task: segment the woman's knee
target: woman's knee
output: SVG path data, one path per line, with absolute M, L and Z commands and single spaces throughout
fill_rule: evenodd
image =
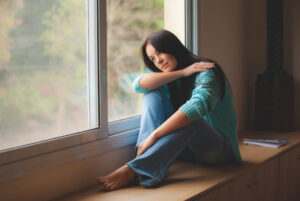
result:
M 144 93 L 143 101 L 144 109 L 145 107 L 148 108 L 162 108 L 164 111 L 165 109 L 167 113 L 172 113 L 173 111 L 171 102 L 168 97 L 166 92 L 161 86 L 160 88 L 153 90 L 145 94 Z
M 159 88 L 154 90 L 153 90 L 145 94 L 144 95 L 143 97 L 144 101 L 150 99 L 151 101 L 156 100 L 162 101 L 163 100 L 166 98 L 167 98 L 166 92 L 162 89 L 162 87 Z

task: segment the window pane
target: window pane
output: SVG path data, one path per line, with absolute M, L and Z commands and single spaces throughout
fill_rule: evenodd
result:
M 109 122 L 132 117 L 140 115 L 141 111 L 141 100 L 142 96 L 137 94 L 132 90 L 131 83 L 136 76 L 145 70 L 140 54 L 140 48 L 141 44 L 147 35 L 155 30 L 164 28 L 163 18 L 164 20 L 163 10 L 164 0 L 107 0 L 107 26 L 108 48 L 108 108 L 108 116 Z
M 0 37 L 0 150 L 56 137 L 97 127 L 99 123 L 89 124 L 90 114 L 88 110 L 90 106 L 89 98 L 91 85 L 95 88 L 95 83 L 90 83 L 89 71 L 96 66 L 88 66 L 88 53 L 89 43 L 87 24 L 91 24 L 86 21 L 88 15 L 86 2 L 81 0 L 1 0 L 0 5 L 0 24 L 1 28 Z

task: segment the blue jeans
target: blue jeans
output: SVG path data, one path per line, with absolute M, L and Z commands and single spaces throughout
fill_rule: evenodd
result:
M 191 161 L 198 162 L 202 164 L 222 164 L 228 162 L 232 159 L 232 151 L 230 143 L 222 134 L 217 131 L 202 118 L 193 122 L 158 139 L 155 144 L 154 144 L 141 155 L 126 164 L 138 175 L 138 179 L 141 185 L 145 187 L 150 187 L 160 182 L 164 177 L 171 163 L 178 157 Z M 144 95 L 143 100 L 143 106 L 140 129 L 136 145 L 136 148 L 158 127 L 169 117 L 174 113 L 171 102 L 161 87 Z

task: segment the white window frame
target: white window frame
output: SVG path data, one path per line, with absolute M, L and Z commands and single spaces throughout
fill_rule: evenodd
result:
M 106 0 L 99 0 L 91 1 L 87 0 L 88 4 L 89 14 L 87 18 L 91 19 L 91 16 L 96 13 L 97 15 L 97 22 L 92 20 L 88 20 L 90 27 L 97 27 L 96 30 L 90 29 L 88 31 L 89 43 L 88 54 L 90 54 L 88 64 L 98 66 L 97 72 L 91 69 L 88 70 L 88 79 L 90 83 L 96 83 L 97 78 L 93 75 L 97 74 L 99 78 L 98 87 L 98 97 L 95 88 L 89 87 L 89 99 L 88 103 L 90 108 L 89 119 L 93 125 L 99 121 L 99 128 L 63 136 L 23 146 L 0 151 L 0 183 L 21 177 L 32 173 L 61 165 L 99 154 L 105 153 L 122 147 L 129 146 L 136 143 L 140 122 L 140 117 L 136 117 L 111 123 L 108 123 L 107 110 L 107 71 L 106 67 L 107 62 L 106 19 Z M 186 46 L 197 54 L 197 41 L 195 42 L 197 35 L 197 8 L 192 8 L 197 4 L 197 0 L 185 0 L 186 6 L 185 11 L 190 15 L 186 15 Z M 90 50 L 98 48 L 98 56 Z M 95 117 L 95 113 L 92 112 L 97 110 L 99 115 Z M 190 25 L 190 20 L 194 21 Z M 97 46 L 92 44 L 98 44 Z
M 198 28 L 199 14 L 198 16 L 199 4 L 198 0 L 185 0 L 185 46 L 196 55 L 198 55 L 198 36 L 199 38 L 198 32 L 199 34 Z

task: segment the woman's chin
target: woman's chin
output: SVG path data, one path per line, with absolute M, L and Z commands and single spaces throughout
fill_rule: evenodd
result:
M 171 68 L 166 68 L 161 70 L 164 72 L 170 72 L 174 70 Z

